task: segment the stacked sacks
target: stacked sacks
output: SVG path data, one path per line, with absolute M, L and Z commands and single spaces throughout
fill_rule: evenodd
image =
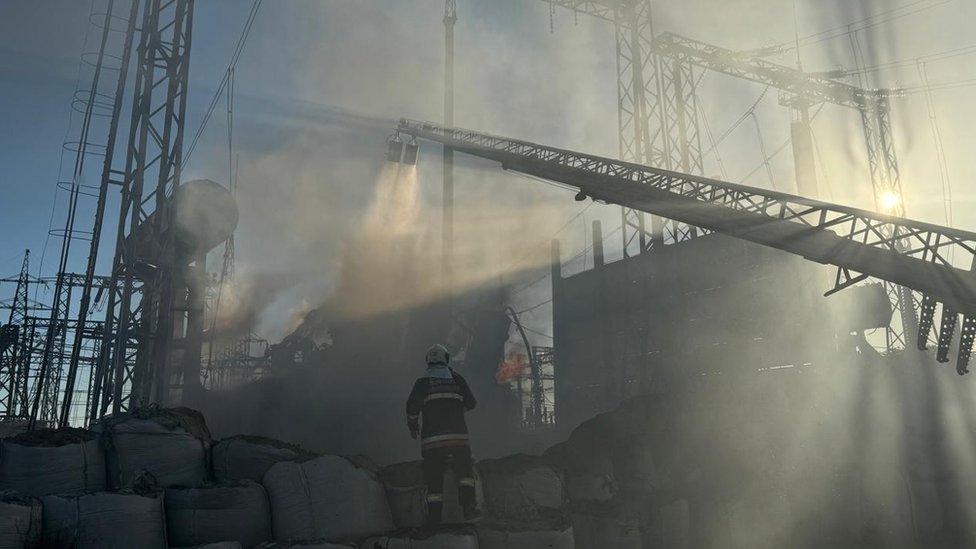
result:
M 194 545 L 190 547 L 172 547 L 169 549 L 242 549 L 241 544 L 235 541 L 219 541 L 216 543 L 206 543 L 202 545 Z
M 316 454 L 305 450 L 300 447 L 272 439 L 256 436 L 238 435 L 215 442 L 212 451 L 212 460 L 215 479 L 219 482 L 233 482 L 244 480 L 261 481 L 266 473 L 274 464 L 284 461 L 302 461 L 314 458 Z
M 417 531 L 372 537 L 367 539 L 360 545 L 360 549 L 480 549 L 479 537 L 472 528 L 462 525 L 445 525 L 439 527 L 435 530 Z
M 150 407 L 117 416 L 107 417 L 95 425 L 94 430 L 101 434 L 106 454 L 109 487 L 113 489 L 130 489 L 139 477 L 145 473 L 151 474 L 160 486 L 201 486 L 208 480 L 207 456 L 212 439 L 200 412 L 185 408 L 165 409 Z
M 263 480 L 271 505 L 273 531 L 275 540 L 343 539 L 357 538 L 393 530 L 394 524 L 382 485 L 371 471 L 357 467 L 345 457 L 327 455 L 303 462 L 280 462 L 270 468 Z
M 691 454 L 672 435 L 678 430 L 673 418 L 680 416 L 668 408 L 674 404 L 660 397 L 639 397 L 622 403 L 617 409 L 597 416 L 579 425 L 565 442 L 549 449 L 545 457 L 557 465 L 565 475 L 576 544 L 580 548 L 609 546 L 600 540 L 610 540 L 622 547 L 641 547 L 642 538 L 667 546 L 682 546 L 688 539 L 687 512 L 688 506 L 686 493 L 695 491 L 700 475 L 693 459 L 682 458 Z M 664 516 L 675 518 L 670 522 L 662 520 Z
M 487 521 L 477 524 L 477 535 L 480 549 L 571 549 L 575 547 L 573 530 L 570 521 L 564 517 L 552 517 L 554 518 L 518 523 L 502 523 Z
M 53 494 L 76 494 L 106 490 L 106 483 L 104 455 L 95 434 L 82 429 L 67 428 L 59 430 L 44 429 L 23 433 L 0 441 L 0 490 L 10 489 L 32 496 L 41 496 Z
M 477 470 L 481 481 L 486 519 L 477 527 L 480 546 L 489 549 L 517 549 L 534 547 L 573 548 L 573 534 L 565 508 L 566 500 L 564 484 L 561 475 L 552 467 L 547 459 L 543 457 L 521 454 L 502 458 L 482 461 L 477 464 Z
M 412 461 L 394 464 L 383 468 L 379 471 L 379 476 L 383 483 L 394 523 L 399 528 L 417 528 L 423 526 L 426 518 L 426 486 L 421 461 Z
M 491 516 L 516 520 L 537 517 L 564 506 L 564 489 L 561 477 L 546 460 L 540 457 L 523 454 L 516 455 L 477 462 L 477 469 L 481 481 L 486 512 Z
M 573 505 L 572 522 L 575 548 L 580 549 L 600 549 L 608 547 L 619 549 L 641 549 L 643 545 L 643 533 L 644 518 L 636 507 L 619 502 L 586 505 L 578 504 Z
M 46 496 L 42 498 L 43 510 L 43 534 L 44 546 L 54 548 L 93 547 L 117 549 L 141 548 L 148 549 L 167 549 L 166 529 L 162 493 L 103 493 L 74 496 Z
M 196 546 L 230 540 L 247 549 L 251 548 L 271 539 L 270 508 L 264 488 L 259 484 L 249 481 L 242 481 L 236 485 L 220 485 L 202 488 L 171 488 L 166 490 L 165 505 L 168 540 L 171 546 Z
M 1 491 L 0 496 L 0 549 L 11 549 L 32 548 L 38 546 L 41 538 L 42 510 L 40 501 L 35 498 L 22 496 L 10 491 Z
M 255 549 L 351 549 L 358 549 L 357 544 L 347 543 L 335 543 L 322 540 L 311 540 L 309 541 L 287 542 L 268 542 L 260 545 Z

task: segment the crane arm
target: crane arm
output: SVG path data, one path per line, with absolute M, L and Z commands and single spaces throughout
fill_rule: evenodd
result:
M 755 188 L 462 129 L 442 127 L 431 123 L 401 119 L 397 131 L 417 138 L 439 142 L 458 151 L 502 163 L 503 168 L 571 185 L 590 197 L 651 213 L 802 256 L 807 259 L 908 287 L 967 316 L 976 315 L 976 274 L 956 267 L 948 260 L 952 253 L 966 265 L 976 256 L 976 233 L 955 229 L 763 189 Z

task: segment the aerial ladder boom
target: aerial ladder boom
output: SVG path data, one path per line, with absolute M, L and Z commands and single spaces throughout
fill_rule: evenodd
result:
M 503 168 L 578 187 L 582 196 L 651 213 L 802 256 L 809 260 L 838 267 L 838 279 L 830 294 L 872 277 L 921 292 L 930 304 L 943 303 L 943 327 L 956 324 L 949 321 L 962 313 L 965 325 L 971 326 L 976 315 L 976 274 L 955 266 L 949 257 L 968 265 L 976 258 L 976 233 L 787 194 L 496 136 L 424 122 L 401 119 L 396 132 L 440 143 L 457 151 L 502 163 Z M 961 374 L 967 371 L 970 346 L 965 332 L 956 369 Z M 941 339 L 951 339 L 951 333 L 941 335 Z

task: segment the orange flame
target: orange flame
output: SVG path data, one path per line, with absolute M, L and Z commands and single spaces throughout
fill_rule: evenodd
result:
M 499 365 L 495 375 L 496 382 L 499 384 L 507 383 L 527 370 L 529 366 L 528 356 L 520 349 L 514 349 L 506 352 L 505 358 Z

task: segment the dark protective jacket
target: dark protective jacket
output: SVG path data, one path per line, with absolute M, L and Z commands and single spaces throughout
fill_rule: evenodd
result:
M 407 422 L 411 432 L 420 432 L 423 451 L 437 448 L 466 445 L 468 441 L 468 432 L 464 416 L 465 412 L 474 408 L 477 402 L 463 377 L 451 369 L 452 379 L 421 377 L 415 383 L 406 403 Z

